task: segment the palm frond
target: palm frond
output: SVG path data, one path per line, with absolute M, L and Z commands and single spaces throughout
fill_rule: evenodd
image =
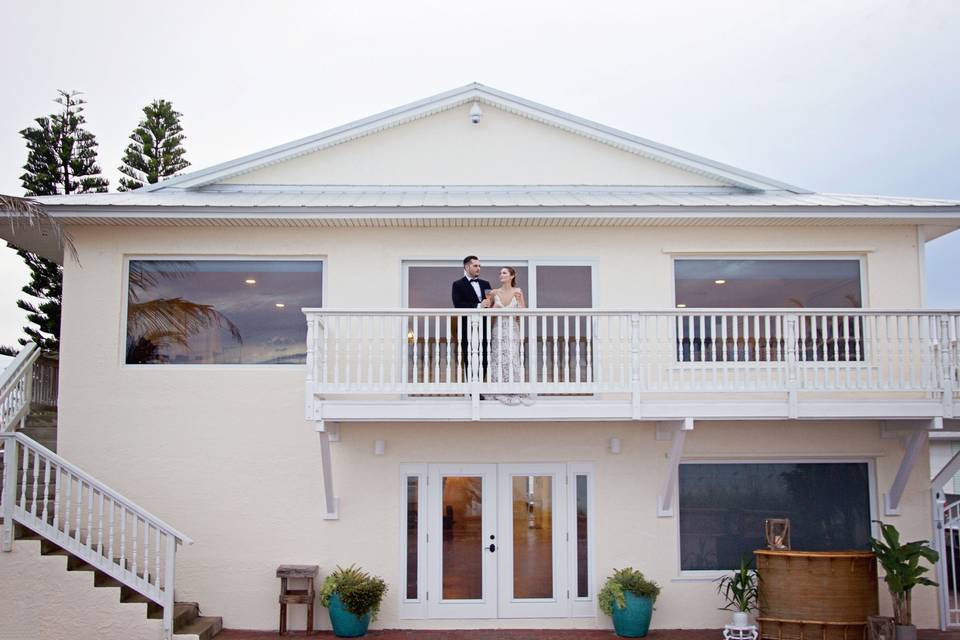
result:
M 145 335 L 153 333 L 166 335 L 177 334 L 184 337 L 195 334 L 201 330 L 213 326 L 228 329 L 232 336 L 238 343 L 242 343 L 242 338 L 238 327 L 223 314 L 210 305 L 194 303 L 178 297 L 152 300 L 143 302 L 131 302 L 128 306 L 128 334 L 133 335 Z
M 58 222 L 51 218 L 43 206 L 38 202 L 25 198 L 0 194 L 0 211 L 5 211 L 12 214 L 9 218 L 12 232 L 16 232 L 17 228 L 30 227 L 45 225 L 49 227 L 60 247 L 69 251 L 72 257 L 79 263 L 79 255 L 72 238 Z

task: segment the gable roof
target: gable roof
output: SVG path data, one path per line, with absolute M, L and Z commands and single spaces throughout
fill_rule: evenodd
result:
M 310 136 L 213 166 L 174 177 L 142 188 L 143 192 L 152 192 L 199 188 L 274 164 L 286 161 L 472 102 L 484 104 L 632 153 L 751 192 L 778 190 L 796 193 L 810 193 L 810 191 L 692 154 L 582 118 L 477 83 L 473 83 Z

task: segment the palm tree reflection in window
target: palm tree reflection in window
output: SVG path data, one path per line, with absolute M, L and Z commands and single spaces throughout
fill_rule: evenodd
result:
M 194 263 L 190 261 L 151 261 L 145 270 L 143 262 L 131 261 L 129 266 L 126 364 L 159 364 L 168 362 L 171 349 L 177 347 L 190 351 L 190 337 L 210 328 L 226 328 L 237 343 L 243 343 L 239 329 L 230 319 L 210 305 L 193 302 L 179 297 L 143 300 L 144 295 L 157 287 L 161 280 L 182 279 L 195 270 Z

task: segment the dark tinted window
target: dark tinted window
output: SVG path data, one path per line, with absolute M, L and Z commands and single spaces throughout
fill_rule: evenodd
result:
M 679 467 L 679 513 L 681 564 L 682 570 L 725 570 L 739 567 L 741 555 L 752 557 L 753 550 L 766 548 L 764 537 L 764 520 L 768 518 L 790 518 L 792 549 L 815 551 L 865 549 L 871 533 L 868 467 L 866 463 L 718 464 L 684 464 Z
M 828 260 L 778 259 L 773 260 L 743 259 L 681 259 L 675 261 L 675 292 L 677 305 L 693 308 L 857 308 L 862 307 L 860 261 L 847 259 Z
M 305 363 L 306 321 L 300 308 L 322 306 L 322 261 L 215 260 L 132 260 L 129 265 L 126 363 L 131 364 L 218 364 Z

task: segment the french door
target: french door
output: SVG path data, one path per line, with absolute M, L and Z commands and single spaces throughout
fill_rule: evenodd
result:
M 567 572 L 566 464 L 537 463 L 533 464 L 444 464 L 428 466 L 428 617 L 435 618 L 561 617 L 569 615 Z

